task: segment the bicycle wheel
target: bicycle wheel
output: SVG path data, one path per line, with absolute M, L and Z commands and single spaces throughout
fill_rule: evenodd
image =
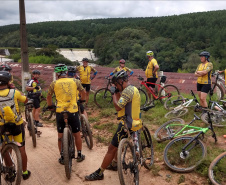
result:
M 63 137 L 63 153 L 65 169 L 66 176 L 69 180 L 71 176 L 72 164 L 72 158 L 73 158 L 75 154 L 74 143 L 74 139 L 72 134 L 69 128 L 64 128 Z
M 166 85 L 160 89 L 159 94 L 159 99 L 162 104 L 164 104 L 167 99 L 173 96 L 180 95 L 180 93 L 177 87 L 173 85 Z
M 32 136 L 33 147 L 36 147 L 36 133 L 34 123 L 32 112 L 29 112 L 29 119 L 28 123 L 29 131 L 30 136 Z
M 46 99 L 42 99 L 40 103 L 41 110 L 40 117 L 39 115 L 40 119 L 43 119 L 41 120 L 46 121 L 50 120 L 53 114 L 53 111 L 47 109 L 48 106 L 47 103 Z
M 6 144 L 3 148 L 1 152 L 2 154 L 2 164 L 1 169 L 5 169 L 2 171 L 1 172 L 1 183 L 2 185 L 5 184 L 17 185 L 21 184 L 22 170 L 22 163 L 21 154 L 19 148 L 14 144 Z
M 109 107 L 109 106 L 112 102 L 112 96 L 110 90 L 105 88 L 102 88 L 95 92 L 94 97 L 94 101 L 96 105 L 100 108 L 102 108 Z
M 130 143 L 128 139 L 122 139 L 119 144 L 117 155 L 117 160 L 118 172 L 120 183 L 122 185 L 126 185 L 130 184 L 139 185 L 139 172 L 135 154 L 134 149 L 131 143 Z
M 27 123 L 29 119 L 29 111 L 25 106 L 25 119 Z
M 146 92 L 142 89 L 138 89 L 140 94 L 140 100 L 141 98 L 140 107 L 143 108 L 148 102 L 148 97 Z
M 218 101 L 224 99 L 224 91 L 220 85 L 215 83 L 216 82 L 212 82 L 211 87 L 212 90 L 213 88 L 213 94 L 211 96 L 211 100 L 214 101 Z M 211 92 L 210 90 L 209 95 Z
M 185 100 L 183 96 L 181 95 L 175 95 L 177 96 L 172 96 L 165 101 L 164 105 L 165 109 L 170 110 L 171 110 L 180 105 L 184 103 Z
M 225 152 L 221 154 L 215 158 L 212 162 L 209 167 L 208 174 L 209 177 L 211 181 L 214 185 L 221 185 L 219 184 L 225 185 L 226 183 L 226 174 L 225 176 L 226 172 L 226 152 Z
M 221 112 L 213 111 L 215 112 L 210 113 L 210 116 L 212 121 L 212 125 L 218 127 L 225 127 L 226 125 L 226 115 Z M 204 123 L 209 124 L 208 121 L 208 115 L 209 114 L 206 113 L 202 114 L 201 119 Z
M 175 119 L 170 120 L 165 123 L 162 125 L 155 131 L 154 136 L 154 138 L 158 141 L 156 142 L 161 142 L 172 139 L 174 136 L 176 134 L 183 128 L 185 123 L 183 119 L 179 118 L 175 118 Z M 173 125 L 176 124 L 178 125 Z
M 173 110 L 165 114 L 165 118 L 169 119 L 181 117 L 188 113 L 188 109 L 187 108 L 183 108 L 179 110 Z
M 143 158 L 143 164 L 146 169 L 150 170 L 152 165 L 153 165 L 154 161 L 154 153 L 153 144 L 152 140 L 151 135 L 147 127 L 145 126 L 143 126 L 143 129 L 142 129 L 140 134 L 139 135 L 140 138 L 139 138 L 141 149 L 141 155 Z
M 93 147 L 93 140 L 92 133 L 90 127 L 90 126 L 86 117 L 84 116 L 86 115 L 81 114 L 80 116 L 82 131 L 83 136 L 85 139 L 87 145 L 89 149 L 92 149 Z
M 193 137 L 179 137 L 169 142 L 166 146 L 164 150 L 164 161 L 167 166 L 172 170 L 178 172 L 189 172 L 195 169 L 202 161 L 206 155 L 206 148 L 202 141 L 198 139 L 194 140 L 185 150 L 183 153 L 181 149 L 193 139 Z

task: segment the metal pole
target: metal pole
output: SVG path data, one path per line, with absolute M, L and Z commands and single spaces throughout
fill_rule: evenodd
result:
M 31 78 L 31 76 L 29 72 L 28 52 L 27 38 L 26 27 L 26 22 L 25 9 L 25 5 L 24 0 L 19 0 L 19 4 L 20 18 L 20 35 L 21 53 L 21 57 L 22 69 L 21 73 L 22 79 L 22 91 L 25 92 L 25 88 L 27 80 Z

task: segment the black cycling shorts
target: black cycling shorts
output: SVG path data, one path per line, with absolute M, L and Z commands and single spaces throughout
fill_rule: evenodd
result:
M 156 82 L 158 78 L 147 78 L 147 82 L 156 83 Z M 150 86 L 153 88 L 155 88 L 155 85 L 153 84 L 149 84 L 147 83 L 145 84 L 149 87 Z
M 80 131 L 80 122 L 78 114 L 78 112 L 74 113 L 68 113 L 68 122 L 71 127 L 72 131 L 72 133 L 76 133 Z M 65 123 L 63 118 L 63 114 L 59 113 L 56 113 L 56 117 L 57 129 L 58 133 L 63 133 L 63 131 L 65 127 Z
M 197 91 L 202 91 L 200 92 L 208 93 L 209 92 L 211 88 L 211 84 L 201 84 L 197 83 Z
M 36 109 L 40 108 L 40 98 L 38 97 L 32 98 L 33 100 L 33 105 L 35 109 Z
M 112 139 L 111 144 L 116 147 L 118 147 L 119 143 L 123 138 L 127 138 L 128 136 L 127 132 L 124 131 L 124 125 L 121 123 L 119 123 L 117 130 L 115 134 Z M 133 131 L 129 132 L 132 134 Z
M 83 84 L 81 85 L 85 88 L 86 92 L 89 92 L 90 90 L 90 84 Z

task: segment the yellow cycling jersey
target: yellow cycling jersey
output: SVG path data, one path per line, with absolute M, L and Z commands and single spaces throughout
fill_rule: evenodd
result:
M 113 72 L 114 73 L 118 72 L 122 70 L 126 71 L 127 72 L 131 72 L 132 70 L 126 67 L 122 68 L 119 66 L 115 68 Z
M 153 78 L 153 72 L 155 68 L 156 65 L 158 65 L 157 60 L 153 58 L 151 61 L 150 60 L 146 69 L 145 74 L 147 78 Z M 155 77 L 158 78 L 157 71 L 156 72 Z
M 79 91 L 85 90 L 84 89 L 82 86 L 80 81 L 76 79 L 72 78 L 61 78 L 51 83 L 48 91 L 48 95 L 52 96 L 53 94 L 54 93 L 55 93 L 57 105 L 56 106 L 56 112 L 60 113 L 61 112 L 66 110 L 72 113 L 78 112 L 78 108 L 77 104 Z
M 198 76 L 197 83 L 202 84 L 211 84 L 211 75 L 213 67 L 213 64 L 211 62 L 207 62 L 207 63 L 203 65 L 202 63 L 198 65 L 197 69 L 195 70 L 198 71 L 207 71 L 208 73 L 206 75 L 199 77 Z
M 117 104 L 121 109 L 122 110 L 118 111 L 118 117 L 120 118 L 124 116 L 126 116 L 126 123 L 128 126 L 128 128 L 134 131 L 135 131 L 141 128 L 142 126 L 142 122 L 140 118 L 140 96 L 139 92 L 137 88 L 131 85 L 130 85 L 123 90 L 120 98 Z
M 78 66 L 76 69 L 77 72 L 78 70 L 80 77 L 81 83 L 84 84 L 91 84 L 91 82 L 90 75 L 91 71 L 96 72 L 96 71 L 93 67 L 89 66 L 86 67 L 82 66 Z
M 15 90 L 14 99 L 16 110 L 19 115 L 20 113 L 18 102 L 20 102 L 24 103 L 26 100 L 26 96 L 22 95 L 18 90 Z M 9 93 L 9 89 L 3 89 L 5 90 L 0 90 L 0 96 L 7 96 Z M 19 125 L 21 125 L 23 122 L 22 116 L 19 121 L 14 124 Z M 0 117 L 2 117 L 2 113 L 0 110 Z M 0 121 L 0 125 L 2 125 L 5 123 L 1 122 Z

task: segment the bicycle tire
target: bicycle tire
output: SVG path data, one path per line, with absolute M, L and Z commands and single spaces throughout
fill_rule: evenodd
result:
M 215 85 L 215 87 L 213 91 L 213 95 L 211 97 L 212 102 L 213 101 L 217 101 L 225 99 L 224 98 L 224 91 L 220 85 L 215 83 L 216 82 L 212 82 L 211 86 L 211 90 Z M 210 92 L 209 93 L 210 95 Z
M 191 150 L 186 150 L 185 152 L 187 156 L 184 156 L 184 155 L 181 150 L 189 141 L 193 139 L 193 137 L 185 136 L 187 137 L 179 137 L 174 139 L 167 144 L 164 150 L 164 163 L 172 170 L 179 173 L 190 172 L 194 170 L 202 161 L 205 158 L 206 154 L 206 148 L 202 141 L 198 139 L 194 140 L 191 144 L 194 145 L 187 148 Z M 196 153 L 201 152 L 201 155 L 200 155 Z
M 184 98 L 182 95 L 175 95 L 177 96 L 172 96 L 165 101 L 164 105 L 165 109 L 170 110 L 171 110 L 178 106 L 183 104 L 185 99 Z
M 71 136 L 72 134 L 69 128 L 64 128 L 63 135 L 63 153 L 64 161 L 65 169 L 65 173 L 67 178 L 70 179 L 71 175 L 72 165 L 72 158 L 70 150 L 70 149 L 71 144 L 69 143 L 74 141 L 71 141 Z
M 140 98 L 141 102 L 140 103 L 140 107 L 142 108 L 146 106 L 148 102 L 148 96 L 146 92 L 142 89 L 138 89 L 140 94 Z
M 28 123 L 29 116 L 28 118 L 29 112 L 29 111 L 25 106 L 25 119 Z
M 226 175 L 225 177 L 226 171 L 226 152 L 224 152 L 222 153 L 215 158 L 210 165 L 208 170 L 208 174 L 209 178 L 214 185 L 226 184 Z M 217 170 L 217 172 L 216 173 L 213 171 Z M 223 184 L 222 182 L 223 180 Z
M 164 104 L 167 99 L 173 96 L 180 95 L 180 91 L 179 90 L 175 85 L 169 85 L 171 84 L 167 85 L 166 85 L 161 88 L 159 92 L 159 99 L 162 104 Z
M 34 123 L 32 112 L 29 112 L 29 118 L 30 122 L 28 122 L 29 127 L 29 131 L 31 138 L 32 136 L 33 147 L 36 147 L 37 142 L 36 141 L 36 133 Z
M 10 168 L 8 167 L 6 166 L 5 161 L 6 157 L 8 159 L 7 161 L 8 165 L 10 163 L 14 163 L 10 165 L 10 166 L 16 167 L 10 170 L 10 169 L 9 170 L 16 176 L 13 183 L 10 184 L 14 185 L 19 185 L 21 184 L 22 170 L 22 161 L 21 154 L 19 148 L 15 144 L 9 143 L 4 146 L 1 152 L 2 153 L 2 157 L 3 163 L 0 165 L 3 165 L 4 170 L 5 169 Z M 8 184 L 9 184 L 9 181 L 8 181 L 5 183 L 4 182 L 8 173 L 1 172 L 1 180 L 2 184 Z M 9 159 L 11 159 L 11 162 L 9 162 Z M 12 175 L 11 173 L 10 177 Z
M 41 108 L 41 112 L 39 117 L 44 121 L 48 121 L 52 118 L 53 114 L 53 111 L 47 109 L 48 105 L 46 99 L 42 99 L 40 103 Z
M 85 139 L 85 141 L 89 149 L 92 149 L 93 147 L 93 138 L 89 123 L 87 119 L 84 114 L 81 114 L 80 117 L 82 129 L 82 133 Z
M 210 114 L 211 119 L 212 121 L 212 125 L 216 127 L 225 127 L 226 125 L 226 115 L 221 112 L 217 113 L 219 112 L 215 111 L 214 112 Z M 204 123 L 209 124 L 208 121 L 208 113 L 204 113 L 203 115 L 202 113 L 201 119 Z
M 183 108 L 179 110 L 174 111 L 176 110 L 169 111 L 171 112 L 166 113 L 164 117 L 168 119 L 178 118 L 183 116 L 187 114 L 188 113 L 188 109 L 187 108 Z
M 176 119 L 172 119 L 168 121 L 162 125 L 155 131 L 154 135 L 154 139 L 158 141 L 156 142 L 161 142 L 172 139 L 174 135 L 180 131 L 184 126 L 185 122 L 183 119 L 179 118 L 174 118 Z M 180 126 L 173 126 L 169 127 L 170 124 L 181 124 L 181 128 Z M 167 130 L 166 128 L 167 126 Z
M 139 185 L 139 172 L 135 154 L 134 149 L 131 143 L 128 139 L 125 138 L 120 141 L 117 153 L 117 162 L 118 172 L 120 183 L 121 185 L 125 185 L 132 184 Z M 127 157 L 128 157 L 128 159 L 124 159 Z
M 99 90 L 95 92 L 94 97 L 94 103 L 100 108 L 102 108 L 109 107 L 109 106 L 112 102 L 112 96 L 110 90 L 106 88 L 103 88 L 99 89 Z
M 141 150 L 141 155 L 143 160 L 143 164 L 146 169 L 150 170 L 154 162 L 154 153 L 153 144 L 152 140 L 151 135 L 147 127 L 145 126 L 143 126 L 142 130 L 141 128 L 141 133 L 139 135 L 139 139 L 141 148 L 140 152 Z

